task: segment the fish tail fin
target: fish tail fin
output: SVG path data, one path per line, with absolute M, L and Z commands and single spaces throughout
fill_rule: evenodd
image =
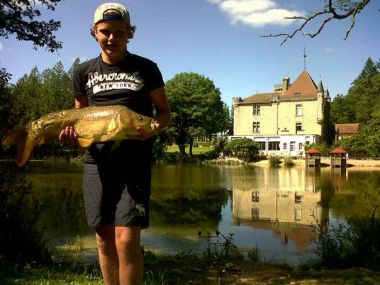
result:
M 27 134 L 25 128 L 17 128 L 7 133 L 7 134 L 3 140 L 2 139 L 2 144 L 5 145 L 17 145 L 21 142 L 19 141 L 23 141 L 25 142 Z
M 34 145 L 33 139 L 29 137 L 29 136 L 25 128 L 17 128 L 17 129 L 10 131 L 3 140 L 2 143 L 4 145 L 16 145 L 17 149 L 16 154 L 16 162 L 19 167 L 23 166 L 25 164 L 29 157 L 33 149 Z

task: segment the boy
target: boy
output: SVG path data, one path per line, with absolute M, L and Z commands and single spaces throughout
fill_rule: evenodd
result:
M 140 248 L 140 231 L 149 226 L 149 207 L 151 168 L 151 155 L 152 139 L 141 135 L 140 139 L 124 141 L 118 146 L 111 142 L 93 144 L 86 152 L 84 156 L 84 174 L 83 183 L 86 214 L 89 225 L 95 228 L 99 254 L 99 260 L 105 284 L 136 285 L 142 283 L 143 267 L 142 256 Z M 129 12 L 124 6 L 118 3 L 104 3 L 96 9 L 91 33 L 98 43 L 101 50 L 100 56 L 80 64 L 74 73 L 73 82 L 76 108 L 100 105 L 124 105 L 137 112 L 152 117 L 154 107 L 157 132 L 166 128 L 172 118 L 164 90 L 164 83 L 160 72 L 155 63 L 142 57 L 127 52 L 127 42 L 132 38 L 136 28 L 130 24 Z M 60 133 L 60 140 L 67 142 L 75 142 L 78 136 L 72 127 L 68 126 Z

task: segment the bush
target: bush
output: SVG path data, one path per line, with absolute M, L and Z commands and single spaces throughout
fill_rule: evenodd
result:
M 260 260 L 260 252 L 257 246 L 253 248 L 249 250 L 248 249 L 247 255 L 248 259 L 253 262 L 259 262 Z
M 284 165 L 289 167 L 294 166 L 295 163 L 294 162 L 292 158 L 290 157 L 286 157 L 284 160 Z
M 325 143 L 318 144 L 314 143 L 306 145 L 305 146 L 305 151 L 309 150 L 311 148 L 315 148 L 320 151 L 322 156 L 330 156 L 330 152 L 331 148 Z
M 27 194 L 31 191 L 32 187 L 31 183 L 27 181 L 23 173 L 12 163 L 0 163 L 0 225 L 0 255 L 6 260 L 18 262 L 45 261 L 50 261 L 50 256 L 46 245 L 42 239 L 42 232 L 36 228 L 37 218 L 39 212 L 37 207 L 27 207 L 26 199 L 29 198 Z
M 278 167 L 280 164 L 281 163 L 281 159 L 277 156 L 269 156 L 269 160 L 270 166 L 274 167 Z
M 356 134 L 351 137 L 344 138 L 334 144 L 334 148 L 339 146 L 345 149 L 349 152 L 350 157 L 376 157 L 380 155 L 380 144 L 379 139 L 380 141 L 379 135 L 375 136 L 375 135 L 365 137 L 361 134 Z
M 245 138 L 243 139 L 236 139 L 229 142 L 225 144 L 224 149 L 224 150 L 227 155 L 234 156 L 245 161 L 246 162 L 250 162 L 257 158 L 259 153 L 259 146 L 257 143 L 250 139 Z
M 372 217 L 357 217 L 349 219 L 346 224 L 344 223 L 340 223 L 336 225 L 327 224 L 327 225 L 319 229 L 319 236 L 315 242 L 317 246 L 317 253 L 321 259 L 321 263 L 323 266 L 345 268 L 357 266 L 358 267 L 374 267 L 378 269 L 380 265 L 380 219 L 372 215 Z

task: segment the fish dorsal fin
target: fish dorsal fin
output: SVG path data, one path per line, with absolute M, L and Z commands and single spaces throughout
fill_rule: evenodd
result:
M 89 139 L 83 138 L 78 138 L 78 142 L 81 147 L 86 148 L 90 146 L 94 141 L 94 139 L 93 138 Z

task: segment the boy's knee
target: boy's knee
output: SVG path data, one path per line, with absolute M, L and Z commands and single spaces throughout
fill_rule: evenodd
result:
M 140 247 L 140 230 L 135 228 L 131 228 L 121 227 L 116 230 L 116 240 L 115 238 L 116 246 L 117 248 L 122 250 L 125 249 L 131 249 L 135 248 L 139 249 Z
M 99 249 L 100 250 L 104 252 L 111 250 L 115 248 L 115 235 L 114 228 L 112 227 L 101 227 L 96 230 L 96 239 L 97 245 Z

